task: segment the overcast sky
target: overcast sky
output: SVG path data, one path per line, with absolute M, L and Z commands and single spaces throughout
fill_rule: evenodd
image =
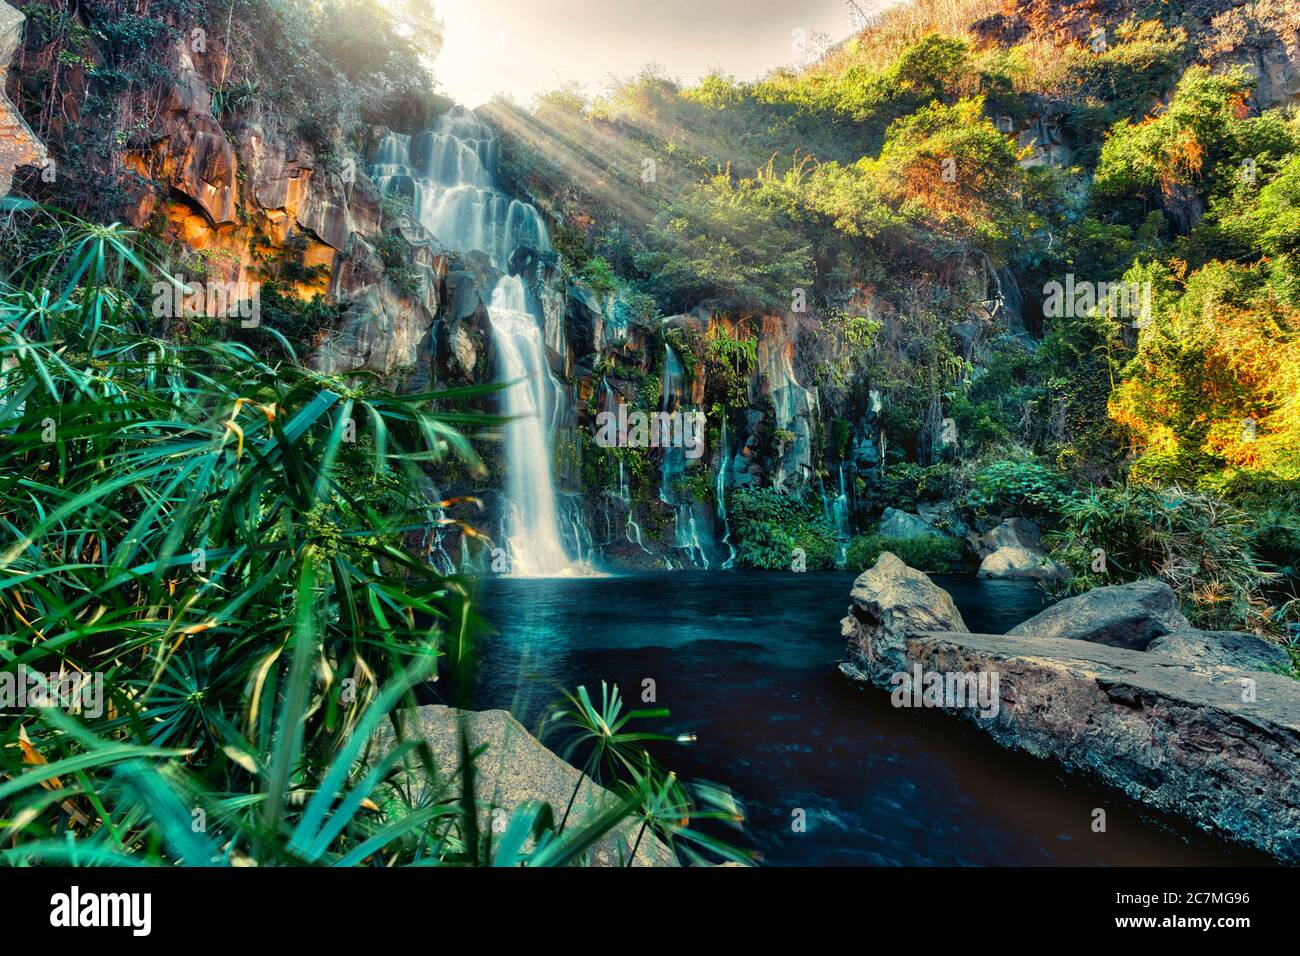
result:
M 828 34 L 836 43 L 853 32 L 853 17 L 849 0 L 433 0 L 447 28 L 442 52 L 435 62 L 435 73 L 445 92 L 473 109 L 500 91 L 526 107 L 537 94 L 576 80 L 593 93 L 602 91 L 610 74 L 627 77 L 651 61 L 662 65 L 670 75 L 690 83 L 717 66 L 739 79 L 754 79 L 779 66 L 796 64 L 816 33 Z M 856 0 L 867 15 L 889 6 L 894 0 Z

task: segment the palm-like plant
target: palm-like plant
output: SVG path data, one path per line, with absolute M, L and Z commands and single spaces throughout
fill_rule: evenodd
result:
M 145 238 L 121 227 L 55 221 L 56 243 L 0 280 L 0 573 L 0 672 L 101 674 L 108 699 L 100 716 L 21 712 L 0 721 L 0 816 L 5 862 L 389 865 L 393 862 L 555 865 L 578 861 L 607 831 L 658 801 L 650 777 L 629 777 L 616 801 L 567 831 L 541 803 L 519 807 L 496 845 L 477 832 L 473 755 L 463 745 L 460 766 L 441 774 L 423 741 L 402 739 L 398 705 L 412 706 L 417 688 L 439 681 L 460 704 L 470 680 L 477 623 L 464 581 L 439 574 L 406 543 L 429 526 L 439 505 L 421 498 L 423 463 L 454 453 L 472 470 L 481 466 L 459 427 L 498 424 L 500 419 L 449 408 L 492 387 L 396 395 L 365 375 L 325 376 L 301 365 L 287 341 L 283 360 L 271 362 L 231 339 L 172 341 L 149 333 L 148 289 L 171 280 Z M 597 711 L 580 688 L 575 712 L 591 728 L 604 727 L 597 763 L 630 768 L 630 745 L 661 736 L 627 731 L 616 688 Z M 398 746 L 377 759 L 365 747 L 385 719 L 399 729 Z M 436 786 L 420 801 L 403 790 L 400 781 L 412 762 Z
M 0 624 L 9 638 L 0 651 L 3 671 L 101 672 L 110 700 L 103 717 L 77 724 L 51 711 L 28 728 L 20 718 L 4 725 L 3 788 L 22 804 L 5 817 L 14 839 L 81 834 L 80 853 L 101 846 L 121 857 L 151 852 L 156 834 L 138 811 L 141 794 L 161 795 L 185 768 L 184 791 L 236 794 L 237 818 L 255 806 L 264 828 L 276 829 L 287 816 L 314 819 L 312 805 L 300 810 L 293 801 L 325 773 L 334 786 L 378 689 L 420 665 L 427 680 L 436 679 L 438 660 L 453 675 L 469 665 L 473 619 L 462 582 L 438 575 L 405 545 L 405 534 L 422 526 L 431 506 L 414 495 L 381 512 L 365 492 L 369 477 L 398 472 L 417 490 L 420 463 L 454 452 L 475 468 L 473 448 L 452 424 L 492 423 L 492 419 L 437 409 L 472 394 L 466 390 L 398 396 L 362 376 L 324 377 L 299 364 L 289 348 L 282 363 L 269 364 L 235 340 L 175 343 L 148 334 L 147 291 L 162 275 L 145 239 L 124 228 L 72 223 L 58 246 L 15 269 L 0 287 Z M 341 835 L 318 827 L 309 840 L 289 844 L 291 857 L 307 861 Z M 202 798 L 221 817 L 230 807 L 210 795 Z M 171 768 L 145 773 L 152 760 Z
M 667 708 L 624 709 L 619 689 L 602 681 L 599 705 L 582 685 L 573 693 L 564 692 L 563 701 L 548 718 L 559 731 L 568 731 L 560 754 L 568 759 L 585 750 L 584 774 L 578 779 L 558 828 L 562 832 L 587 777 L 613 787 L 616 793 L 629 795 L 641 822 L 627 865 L 634 859 L 647 830 L 654 830 L 671 847 L 695 862 L 707 862 L 700 850 L 707 850 L 727 860 L 750 860 L 750 854 L 691 826 L 707 819 L 738 826 L 745 819 L 729 790 L 706 784 L 685 785 L 653 759 L 644 746 L 652 742 L 693 743 L 694 734 L 665 734 L 631 728 L 632 721 L 670 717 Z

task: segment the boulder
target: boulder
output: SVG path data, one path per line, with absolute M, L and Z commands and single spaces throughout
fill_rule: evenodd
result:
M 1003 745 L 1090 775 L 1147 807 L 1186 818 L 1205 831 L 1258 848 L 1289 864 L 1300 863 L 1300 683 L 1286 676 L 1254 672 L 1247 677 L 1223 667 L 1200 670 L 1162 655 L 1053 636 L 1002 636 L 965 633 L 909 634 L 897 649 L 906 671 L 918 665 L 925 673 L 997 675 L 999 705 L 992 714 L 969 707 L 952 709 Z M 858 680 L 863 674 L 850 663 L 841 669 Z
M 1159 579 L 1145 579 L 1136 582 L 1098 588 L 1076 597 L 1059 602 L 1009 631 L 1009 635 L 1048 638 L 1067 638 L 1143 651 L 1157 637 L 1171 632 L 1191 629 L 1191 625 L 1182 613 L 1177 595 Z
M 942 534 L 918 515 L 887 507 L 884 511 L 878 529 L 878 534 L 886 537 L 897 538 L 909 538 L 925 535 Z
M 903 641 L 909 633 L 938 630 L 965 631 L 967 627 L 948 593 L 931 582 L 927 575 L 908 566 L 891 552 L 882 552 L 874 566 L 858 576 L 853 586 L 849 613 L 842 621 L 842 635 L 846 638 L 851 662 L 869 672 L 893 674 L 901 669 Z
M 565 762 L 524 729 L 506 710 L 462 711 L 440 705 L 428 705 L 404 713 L 406 738 L 421 737 L 429 744 L 435 764 L 443 774 L 437 783 L 430 783 L 413 763 L 407 773 L 417 799 L 422 797 L 445 798 L 449 792 L 459 794 L 460 732 L 464 729 L 470 751 L 485 747 L 475 762 L 475 792 L 478 803 L 478 821 L 481 832 L 493 834 L 492 823 L 529 800 L 548 802 L 558 823 L 573 798 L 566 830 L 572 832 L 595 814 L 617 802 L 614 795 Z M 641 836 L 632 866 L 677 866 L 673 852 L 650 831 L 640 835 L 640 822 L 628 819 L 598 841 L 589 852 L 588 866 L 622 866 Z M 395 739 L 391 726 L 385 723 L 372 748 L 375 757 L 392 749 Z
M 1149 653 L 1162 655 L 1176 661 L 1201 668 L 1224 666 L 1251 671 L 1272 671 L 1278 668 L 1289 668 L 1290 658 L 1282 648 L 1252 634 L 1227 631 L 1209 631 L 1189 629 L 1169 633 L 1156 638 L 1146 647 Z
M 950 500 L 939 502 L 925 502 L 918 504 L 917 511 L 918 516 L 931 527 L 931 533 L 947 534 L 958 537 L 965 537 L 970 533 L 970 529 L 958 513 L 956 508 Z
M 977 549 L 979 556 L 983 558 L 1002 548 L 1018 548 L 1041 552 L 1043 548 L 1043 540 L 1038 526 L 1031 520 L 1014 516 L 1004 520 L 994 528 L 978 538 Z
M 44 162 L 47 154 L 45 148 L 33 133 L 17 109 L 5 95 L 7 76 L 12 58 L 20 43 L 23 15 L 6 3 L 0 1 L 0 198 L 8 193 L 15 169 L 20 166 L 36 166 Z
M 982 561 L 978 574 L 980 578 L 1001 579 L 1020 579 L 1024 578 L 1042 580 L 1064 578 L 1070 576 L 1064 568 L 1041 552 L 1027 548 L 1007 546 L 999 548 L 991 553 Z

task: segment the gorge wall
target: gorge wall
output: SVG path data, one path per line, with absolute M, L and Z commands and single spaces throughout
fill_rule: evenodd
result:
M 437 164 L 465 159 L 438 149 L 439 125 L 452 115 L 484 128 L 475 134 L 487 169 L 507 147 L 490 128 L 500 119 L 490 110 L 469 118 L 443 102 L 438 116 L 370 115 L 352 126 L 327 116 L 306 136 L 301 120 L 252 83 L 249 59 L 231 55 L 220 29 L 206 29 L 173 4 L 142 11 L 167 27 L 151 40 L 151 95 L 118 134 L 98 175 L 114 185 L 111 201 L 124 220 L 168 242 L 186 279 L 214 279 L 244 290 L 274 286 L 269 323 L 296 321 L 293 337 L 322 374 L 370 373 L 411 392 L 500 380 L 503 339 L 494 331 L 493 296 L 505 276 L 519 279 L 526 313 L 535 320 L 547 382 L 533 382 L 542 405 L 557 532 L 569 561 L 604 568 L 718 568 L 732 562 L 727 494 L 736 488 L 775 487 L 810 501 L 843 550 L 857 516 L 872 510 L 893 452 L 926 466 L 949 455 L 937 436 L 947 413 L 938 397 L 920 421 L 890 428 L 888 386 L 868 380 L 851 389 L 828 386 L 824 370 L 858 346 L 823 335 L 823 313 L 792 289 L 788 308 L 749 310 L 705 299 L 664 317 L 622 282 L 602 283 L 574 273 L 552 246 L 550 233 L 573 225 L 573 212 L 519 176 L 501 186 L 462 178 L 441 183 L 493 192 L 488 200 L 501 203 L 499 231 L 475 236 L 439 216 L 420 180 L 438 180 Z M 942 333 L 970 379 L 986 371 L 991 342 L 1011 340 L 1033 351 L 1043 316 L 1014 264 L 973 250 L 903 291 L 919 301 L 947 296 Z M 50 2 L 48 17 L 28 36 L 8 85 L 61 164 L 76 129 L 101 122 L 78 105 L 114 57 L 94 38 L 60 68 L 58 36 L 90 22 L 85 12 Z M 1295 101 L 1300 94 L 1296 65 L 1300 25 L 1286 9 L 1204 1 L 1196 53 L 1217 66 L 1244 62 L 1259 79 L 1254 109 Z M 1014 0 L 972 25 L 973 36 L 1004 45 L 1030 36 L 1074 39 L 1142 12 L 1133 3 Z M 509 540 L 510 477 L 504 445 L 485 444 L 486 477 L 447 464 L 430 468 L 429 502 L 476 497 L 483 503 L 448 504 L 438 512 L 482 530 L 494 545 Z M 706 420 L 703 455 L 690 457 L 656 447 L 602 447 L 594 440 L 601 412 L 616 414 L 620 404 L 639 412 L 701 412 Z M 1065 168 L 1079 148 L 1051 102 L 1034 102 L 1007 130 L 1025 150 L 1021 164 Z M 850 280 L 825 291 L 839 318 L 866 320 L 888 343 L 907 312 L 896 287 Z M 425 536 L 430 556 L 443 565 L 492 567 L 492 550 L 448 525 Z M 39 163 L 39 146 L 0 97 L 5 163 Z M 88 188 L 87 177 L 71 171 L 51 186 L 31 175 L 19 185 L 38 198 L 59 199 L 61 189 Z M 13 22 L 2 21 L 0 55 L 15 45 Z M 524 207 L 532 211 L 527 235 L 508 219 Z

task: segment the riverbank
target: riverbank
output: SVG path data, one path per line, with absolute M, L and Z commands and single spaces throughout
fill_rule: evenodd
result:
M 684 778 L 709 780 L 729 787 L 746 808 L 746 836 L 768 865 L 1191 865 L 1268 862 L 1263 856 L 1228 845 L 1025 756 L 1008 753 L 972 729 L 931 712 L 895 710 L 886 696 L 866 691 L 835 671 L 844 654 L 837 623 L 855 576 L 839 572 L 791 574 L 730 572 L 555 580 L 486 579 L 480 588 L 483 613 L 500 633 L 485 639 L 475 709 L 508 708 L 530 731 L 561 688 L 609 680 L 623 688 L 631 706 L 640 706 L 643 681 L 654 680 L 655 702 L 673 714 L 658 730 L 696 733 L 694 746 L 662 748 L 655 755 Z M 1004 631 L 1043 609 L 1042 591 L 1032 583 L 940 575 L 933 580 L 950 591 L 972 628 Z M 1108 833 L 1101 837 L 1090 830 L 1093 808 L 1108 808 Z M 805 831 L 793 828 L 796 810 L 804 810 Z
M 1300 756 L 1300 684 L 1281 671 L 1289 662 L 1281 650 L 1252 635 L 1194 630 L 1182 615 L 1175 593 L 1157 580 L 1103 587 L 1060 603 L 1000 634 L 973 633 L 949 595 L 926 576 L 886 553 L 853 583 L 850 608 L 840 624 L 849 659 L 840 668 L 850 678 L 890 691 L 891 702 L 961 716 L 1006 748 L 1032 755 L 1095 780 L 1146 805 L 1184 818 L 1203 830 L 1264 851 L 1286 863 L 1300 859 Z M 1108 833 L 1108 813 L 1102 806 L 1094 809 L 1094 831 Z

